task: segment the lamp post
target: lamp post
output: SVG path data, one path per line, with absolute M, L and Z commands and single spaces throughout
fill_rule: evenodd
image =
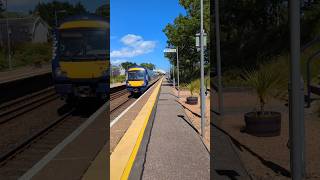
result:
M 164 49 L 164 53 L 176 53 L 177 69 L 177 79 L 178 83 L 177 81 L 178 89 L 178 98 L 180 98 L 180 93 L 179 78 L 179 60 L 178 47 L 174 48 L 170 48 Z M 174 68 L 174 63 L 173 66 L 173 78 L 174 90 L 175 88 L 175 83 Z
M 292 180 L 303 180 L 305 177 L 305 169 L 304 162 L 305 158 L 304 153 L 304 106 L 303 81 L 301 83 L 300 60 L 300 0 L 289 0 L 289 11 L 290 33 L 290 58 L 291 66 L 289 92 L 290 92 L 289 109 L 290 138 L 290 164 L 292 176 Z
M 201 75 L 200 82 L 200 93 L 201 99 L 200 97 L 201 102 L 200 107 L 201 105 L 201 136 L 204 137 L 205 133 L 205 99 L 204 80 L 204 49 L 206 45 L 206 33 L 204 32 L 203 7 L 203 0 L 201 0 L 201 20 L 200 33 L 196 34 L 196 46 L 198 49 L 200 48 L 201 57 L 200 62 L 200 77 Z
M 180 93 L 179 78 L 179 60 L 178 47 L 176 48 L 176 52 L 177 66 L 177 77 L 178 83 L 177 81 L 178 89 L 178 98 L 180 98 Z
M 221 63 L 220 46 L 220 30 L 219 13 L 219 0 L 215 0 L 215 20 L 216 38 L 216 50 L 217 66 L 218 84 L 218 99 L 219 111 L 220 115 L 223 115 L 223 100 L 222 83 L 221 67 Z

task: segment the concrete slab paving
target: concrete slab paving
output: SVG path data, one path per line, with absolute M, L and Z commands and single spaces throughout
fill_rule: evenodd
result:
M 168 180 L 173 179 L 187 179 L 193 180 L 210 179 L 210 157 L 209 153 L 202 142 L 200 137 L 188 123 L 184 119 L 188 118 L 180 104 L 176 101 L 176 97 L 172 91 L 172 87 L 168 86 L 168 84 L 165 80 L 162 85 L 160 95 L 158 100 L 157 109 L 151 134 L 150 139 L 146 153 L 144 168 L 142 176 L 142 180 L 164 179 Z

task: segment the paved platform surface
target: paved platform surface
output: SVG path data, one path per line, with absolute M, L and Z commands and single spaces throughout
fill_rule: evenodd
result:
M 212 179 L 217 180 L 228 180 L 232 179 L 243 180 L 250 180 L 250 178 L 247 173 L 247 172 L 244 167 L 237 152 L 237 150 L 233 145 L 231 139 L 222 131 L 215 126 L 212 125 L 210 128 L 212 128 L 211 131 L 211 137 L 213 140 L 213 151 L 211 156 L 211 160 L 213 165 L 212 175 L 213 175 Z
M 165 179 L 168 180 L 172 179 L 177 180 L 175 179 L 193 180 L 210 179 L 210 157 L 209 153 L 202 142 L 200 137 L 194 130 L 185 120 L 188 118 L 180 104 L 175 100 L 177 100 L 172 91 L 172 87 L 168 86 L 168 82 L 164 81 L 162 85 L 158 102 L 153 126 L 151 131 L 150 140 L 147 148 L 142 177 L 143 180 Z
M 42 74 L 50 73 L 51 71 L 51 66 L 50 64 L 46 64 L 41 67 L 37 68 L 32 66 L 20 67 L 19 68 L 7 71 L 0 72 L 0 84 L 3 83 L 4 83 L 17 80 Z

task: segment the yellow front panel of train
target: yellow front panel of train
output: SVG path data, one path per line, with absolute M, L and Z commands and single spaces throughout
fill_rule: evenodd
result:
M 60 66 L 62 71 L 66 72 L 68 78 L 75 79 L 97 78 L 101 77 L 103 74 L 108 68 L 108 62 L 106 61 L 96 61 L 76 62 L 66 62 L 60 61 Z
M 82 20 L 78 20 L 80 21 L 75 21 L 63 23 L 60 27 L 60 29 L 66 29 L 83 28 L 105 28 L 105 29 L 109 27 L 108 23 L 100 21 L 94 21 Z
M 144 85 L 144 81 L 128 81 L 129 86 L 135 87 L 139 87 Z

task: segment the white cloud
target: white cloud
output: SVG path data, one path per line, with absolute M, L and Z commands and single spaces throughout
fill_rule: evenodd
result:
M 140 36 L 132 34 L 127 34 L 127 35 L 121 38 L 121 42 L 126 46 L 120 49 L 121 50 L 117 50 L 111 51 L 110 57 L 111 56 L 113 59 L 114 57 L 118 58 L 122 58 L 133 57 L 149 53 L 153 51 L 156 46 L 156 42 L 154 41 L 146 41 Z

